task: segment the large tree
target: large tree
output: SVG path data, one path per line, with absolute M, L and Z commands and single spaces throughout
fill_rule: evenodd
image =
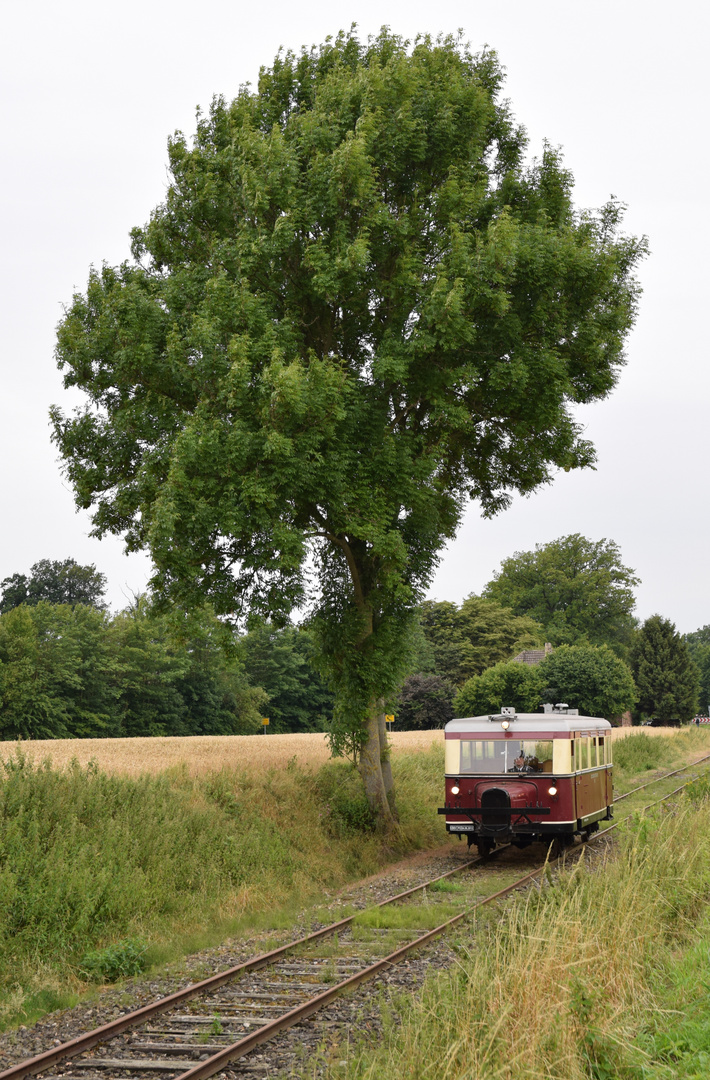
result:
M 664 721 L 677 720 L 689 720 L 693 715 L 697 706 L 698 670 L 692 660 L 688 646 L 671 621 L 656 614 L 645 621 L 635 638 L 631 654 L 631 667 L 638 690 L 638 708 L 641 714 Z
M 515 615 L 495 601 L 487 600 L 472 594 L 459 606 L 451 602 L 425 601 L 420 608 L 420 618 L 425 637 L 431 649 L 431 659 L 437 673 L 457 686 L 461 686 L 465 681 L 498 663 L 509 660 L 523 649 L 544 644 L 544 629 L 532 619 Z
M 622 653 L 627 649 L 633 630 L 634 587 L 639 581 L 634 572 L 622 563 L 618 544 L 608 540 L 592 541 L 578 534 L 571 534 L 545 544 L 537 544 L 534 551 L 517 552 L 502 562 L 501 569 L 484 589 L 484 596 L 510 608 L 518 615 L 527 615 L 543 625 L 546 637 L 553 645 L 587 643 L 598 645 L 606 644 Z
M 636 688 L 629 666 L 606 645 L 598 646 L 563 646 L 555 650 L 545 658 L 538 667 L 545 688 L 544 700 L 550 702 L 565 702 L 585 715 L 604 717 L 609 720 L 618 719 L 625 712 L 634 706 L 637 696 Z
M 336 696 L 332 746 L 356 755 L 371 805 L 385 825 L 394 815 L 382 702 L 394 694 L 409 664 L 406 645 L 417 602 L 470 497 L 489 515 L 551 479 L 555 469 L 589 466 L 594 455 L 572 413 L 576 404 L 606 397 L 616 380 L 638 293 L 632 271 L 645 245 L 619 235 L 620 207 L 612 202 L 597 213 L 573 209 L 571 176 L 549 146 L 537 162 L 525 164 L 526 139 L 501 95 L 503 75 L 494 52 L 473 55 L 456 39 L 419 39 L 412 46 L 386 31 L 364 44 L 349 33 L 299 55 L 283 54 L 231 103 L 216 98 L 191 143 L 180 133 L 169 142 L 171 181 L 165 201 L 133 235 L 132 262 L 91 272 L 86 294 L 75 296 L 58 331 L 58 359 L 67 385 L 85 390 L 89 405 L 71 418 L 53 410 L 55 435 L 80 507 L 93 507 L 96 534 L 124 533 L 129 550 L 149 547 L 156 566 L 155 589 L 184 606 L 208 598 L 223 615 L 250 609 L 278 620 L 310 598 L 322 664 Z

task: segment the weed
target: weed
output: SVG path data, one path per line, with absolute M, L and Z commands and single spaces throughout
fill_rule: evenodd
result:
M 126 939 L 100 950 L 90 951 L 84 955 L 79 972 L 93 982 L 113 983 L 122 978 L 138 975 L 145 970 L 147 945 L 140 940 Z
M 434 928 L 461 911 L 461 907 L 443 903 L 433 905 L 425 904 L 391 905 L 384 907 L 373 907 L 359 913 L 355 918 L 353 926 L 374 929 L 401 930 L 424 930 Z
M 436 881 L 429 885 L 428 888 L 429 892 L 440 893 L 455 893 L 463 891 L 463 885 L 459 882 L 452 881 L 449 879 L 443 879 L 445 880 Z

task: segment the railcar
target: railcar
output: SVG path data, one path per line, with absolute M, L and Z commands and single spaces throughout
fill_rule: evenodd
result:
M 577 710 L 563 704 L 545 706 L 542 713 L 518 713 L 507 707 L 498 714 L 451 720 L 445 727 L 445 806 L 437 811 L 445 816 L 447 832 L 467 837 L 469 848 L 473 843 L 484 856 L 498 844 L 511 843 L 523 848 L 535 841 L 554 842 L 561 847 L 573 842 L 575 835 L 587 836 L 599 828 L 599 821 L 613 817 L 611 725 L 604 719 L 579 715 Z

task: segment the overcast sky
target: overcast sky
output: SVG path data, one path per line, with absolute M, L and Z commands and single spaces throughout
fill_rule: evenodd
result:
M 357 23 L 363 36 L 387 24 L 400 35 L 463 31 L 473 47 L 495 47 L 508 72 L 506 93 L 530 137 L 532 151 L 539 152 L 544 138 L 562 147 L 576 181 L 576 205 L 597 208 L 612 194 L 628 204 L 626 231 L 648 235 L 652 254 L 639 271 L 645 291 L 636 328 L 628 342 L 628 365 L 613 396 L 580 414 L 598 451 L 598 470 L 566 474 L 492 521 L 482 521 L 475 505 L 443 558 L 430 595 L 457 601 L 484 586 L 505 556 L 572 532 L 615 540 L 639 578 L 637 615 L 664 614 L 685 632 L 710 622 L 708 471 L 710 372 L 706 339 L 709 231 L 707 197 L 708 7 L 682 0 L 663 4 L 537 0 L 344 3 L 318 3 L 126 0 L 121 5 L 74 0 L 43 2 L 5 8 L 2 71 L 2 283 L 0 435 L 3 467 L 0 474 L 0 579 L 45 558 L 93 563 L 109 577 L 109 603 L 117 608 L 143 588 L 150 568 L 146 556 L 124 556 L 120 539 L 91 540 L 89 516 L 77 512 L 49 440 L 48 407 L 72 408 L 53 359 L 55 327 L 74 290 L 84 289 L 90 264 L 117 264 L 128 256 L 128 230 L 145 222 L 167 188 L 166 139 L 176 128 L 192 134 L 196 106 L 207 107 L 214 93 L 232 97 L 281 46 L 297 49 Z

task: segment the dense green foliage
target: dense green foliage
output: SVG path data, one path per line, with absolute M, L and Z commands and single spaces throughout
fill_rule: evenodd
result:
M 645 621 L 635 638 L 631 654 L 631 666 L 638 691 L 638 710 L 642 715 L 665 721 L 677 720 L 686 721 L 692 718 L 697 706 L 698 680 L 698 669 L 692 660 L 688 645 L 676 631 L 674 624 L 658 615 L 654 615 Z
M 579 644 L 608 645 L 622 654 L 628 646 L 633 628 L 634 588 L 638 583 L 633 571 L 622 564 L 618 544 L 608 540 L 592 541 L 578 534 L 572 534 L 546 544 L 536 545 L 535 551 L 519 552 L 502 562 L 501 569 L 484 589 L 484 596 L 497 601 L 517 614 L 531 617 L 543 626 L 546 639 L 554 645 Z
M 536 666 L 516 662 L 500 663 L 467 681 L 456 696 L 454 707 L 457 716 L 478 715 L 500 711 L 502 706 L 510 706 L 525 712 L 536 712 L 544 702 L 564 702 L 584 714 L 614 719 L 633 706 L 637 695 L 629 667 L 606 646 L 560 646 Z
M 420 608 L 420 619 L 425 638 L 429 646 L 433 670 L 456 686 L 460 686 L 469 678 L 502 661 L 507 661 L 523 649 L 542 645 L 544 632 L 542 625 L 527 617 L 521 617 L 494 601 L 471 595 L 459 605 L 449 602 L 424 602 Z
M 95 565 L 83 566 L 70 559 L 61 562 L 44 559 L 34 564 L 31 568 L 29 577 L 18 572 L 0 582 L 0 614 L 22 604 L 33 605 L 42 601 L 53 604 L 83 604 L 103 607 L 103 596 L 107 584 L 105 575 L 97 571 Z
M 397 701 L 396 724 L 397 730 L 425 730 L 443 727 L 454 715 L 452 703 L 457 689 L 440 675 L 423 673 L 409 676 L 404 682 Z
M 284 770 L 225 771 L 194 778 L 178 771 L 139 778 L 106 775 L 94 767 L 59 770 L 33 764 L 18 752 L 0 769 L 0 1026 L 57 1000 L 49 995 L 80 987 L 83 981 L 111 980 L 163 955 L 178 943 L 194 947 L 194 935 L 211 930 L 217 940 L 238 929 L 239 918 L 252 930 L 260 922 L 277 926 L 283 905 L 292 907 L 354 877 L 373 873 L 383 862 L 411 850 L 444 841 L 444 827 L 434 811 L 440 796 L 443 754 L 440 748 L 395 760 L 400 795 L 401 829 L 386 847 L 372 831 L 373 817 L 353 767 L 340 761 L 313 773 L 292 763 Z
M 699 710 L 705 714 L 710 713 L 710 626 L 705 626 L 697 631 L 685 635 L 684 639 L 688 647 L 691 658 L 698 669 L 699 683 Z
M 565 702 L 586 715 L 603 717 L 610 720 L 619 718 L 624 712 L 633 708 L 637 695 L 632 675 L 626 663 L 617 657 L 607 645 L 598 646 L 561 646 L 545 658 L 539 666 L 539 672 L 545 688 L 544 700 L 552 702 Z
M 55 605 L 41 601 L 33 606 L 20 605 L 0 616 L 0 738 L 42 738 L 99 736 L 111 734 L 111 720 L 114 714 L 116 661 L 110 641 L 108 619 L 105 613 L 85 605 Z
M 186 607 L 209 600 L 221 615 L 249 608 L 278 619 L 310 597 L 320 662 L 336 695 L 333 745 L 363 755 L 363 776 L 382 816 L 388 814 L 379 715 L 408 669 L 407 643 L 416 604 L 470 497 L 489 515 L 550 479 L 555 469 L 587 466 L 594 455 L 572 414 L 575 404 L 604 398 L 615 385 L 637 300 L 633 269 L 645 245 L 619 234 L 620 206 L 579 213 L 572 205 L 572 178 L 550 146 L 533 166 L 525 164 L 526 141 L 502 96 L 503 73 L 494 53 L 472 54 L 455 38 L 419 39 L 412 46 L 386 31 L 364 44 L 346 34 L 299 55 L 283 54 L 230 104 L 218 98 L 200 119 L 192 145 L 180 134 L 170 142 L 171 187 L 146 226 L 133 232 L 133 262 L 91 273 L 86 293 L 75 296 L 58 331 L 58 357 L 67 385 L 86 392 L 87 408 L 70 418 L 54 410 L 54 433 L 79 505 L 93 510 L 96 532 L 124 534 L 130 549 L 149 547 L 156 566 L 155 589 Z
M 538 710 L 543 700 L 544 682 L 540 674 L 539 666 L 510 661 L 498 663 L 481 674 L 468 680 L 459 691 L 454 702 L 455 715 L 459 717 L 481 715 L 500 712 L 502 707 L 509 706 L 521 712 L 534 712 Z
M 0 617 L 0 739 L 222 734 L 249 733 L 259 730 L 261 718 L 267 708 L 277 731 L 323 730 L 332 701 L 311 664 L 312 644 L 308 634 L 291 627 L 280 630 L 262 626 L 236 642 L 210 611 L 193 612 L 189 623 L 158 612 L 144 599 L 112 617 L 90 605 L 60 605 L 43 602 L 15 607 Z
M 333 708 L 333 698 L 314 668 L 314 648 L 312 637 L 307 631 L 290 626 L 280 629 L 269 623 L 256 626 L 239 642 L 238 653 L 250 683 L 263 689 L 268 695 L 268 714 L 270 722 L 270 731 L 287 732 L 326 730 Z

